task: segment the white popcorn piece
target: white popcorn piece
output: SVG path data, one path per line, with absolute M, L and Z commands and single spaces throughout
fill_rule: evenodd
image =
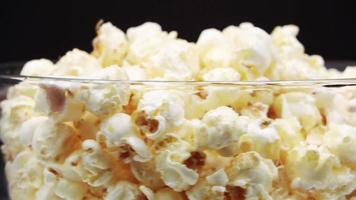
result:
M 14 98 L 13 98 L 2 101 L 0 105 L 1 105 L 2 116 L 1 121 L 1 135 L 3 136 L 9 131 L 10 131 L 14 129 L 23 122 L 30 118 L 34 115 L 34 113 L 33 109 L 35 105 L 33 99 L 30 98 L 26 96 L 19 96 Z
M 135 178 L 141 183 L 150 188 L 156 190 L 165 186 L 165 185 L 158 170 L 156 168 L 155 162 L 152 158 L 152 160 L 145 162 L 141 162 L 135 161 L 131 162 L 131 170 Z
M 187 118 L 201 118 L 204 114 L 210 110 L 216 109 L 221 106 L 228 106 L 232 107 L 237 110 L 242 108 L 246 106 L 251 101 L 251 97 L 252 91 L 238 86 L 232 85 L 226 85 L 222 87 L 218 85 L 208 85 L 197 89 L 194 91 L 195 95 L 189 96 L 189 100 L 187 103 L 188 108 L 187 109 Z M 220 77 L 216 77 L 215 81 L 222 81 L 227 80 L 232 81 L 237 77 L 232 72 L 228 78 Z M 220 67 L 215 70 L 220 71 Z
M 135 153 L 136 155 L 133 156 L 133 160 L 144 162 L 151 159 L 151 155 L 149 150 L 145 143 L 139 136 L 137 132 L 137 127 L 134 126 L 129 115 L 122 113 L 117 113 L 106 120 L 106 121 L 102 122 L 100 130 L 106 139 L 106 144 L 110 147 L 120 147 L 120 145 L 125 144 L 129 145 Z
M 347 66 L 344 71 L 343 71 L 341 76 L 344 78 L 355 78 L 356 76 L 356 67 L 354 66 Z
M 225 169 L 228 177 L 229 181 L 228 185 L 241 187 L 247 190 L 246 198 L 256 198 L 267 199 L 271 199 L 268 194 L 272 189 L 272 182 L 277 179 L 278 175 L 277 169 L 271 160 L 263 158 L 256 152 L 249 152 L 240 154 L 236 157 L 234 157 L 230 165 Z
M 92 186 L 96 187 L 103 186 L 107 186 L 110 182 L 113 177 L 113 174 L 111 170 L 115 161 L 112 156 L 101 149 L 98 143 L 94 140 L 85 140 L 82 144 L 82 152 L 80 156 L 80 160 L 77 161 L 78 171 L 79 175 L 83 180 L 85 182 Z
M 331 125 L 330 128 L 324 135 L 323 141 L 326 147 L 333 153 L 337 156 L 338 156 L 341 161 L 347 165 L 349 165 L 352 169 L 356 169 L 356 149 L 354 148 L 356 145 L 356 128 L 352 126 L 346 125 Z
M 298 27 L 294 25 L 288 25 L 284 26 L 279 26 L 275 27 L 271 34 L 272 39 L 273 43 L 276 48 L 277 51 L 276 56 L 283 58 L 289 58 L 300 57 L 304 55 L 304 48 L 302 44 L 300 43 L 296 37 L 299 31 Z
M 45 119 L 47 120 L 42 120 L 40 125 L 35 128 L 33 134 L 31 146 L 36 156 L 41 159 L 46 160 L 53 160 L 58 161 L 64 156 L 69 153 L 75 148 L 79 141 L 77 135 L 76 130 L 72 127 L 66 124 L 60 123 L 62 124 L 57 124 L 49 118 Z
M 26 63 L 23 67 L 20 73 L 20 75 L 29 76 L 46 76 L 50 75 L 53 70 L 55 70 L 55 66 L 52 62 L 52 61 L 45 59 L 38 59 L 36 60 L 32 60 Z
M 127 52 L 128 48 L 128 43 L 126 39 L 125 33 L 113 25 L 109 22 L 103 24 L 98 28 L 97 33 L 97 37 L 93 39 L 93 44 L 94 50 L 92 54 L 97 57 L 100 62 L 101 62 L 103 66 L 108 66 L 114 64 L 121 64 Z
M 227 185 L 227 184 L 229 180 L 224 170 L 225 169 L 220 169 L 218 170 L 212 174 L 206 177 L 208 183 L 212 185 L 224 186 Z
M 194 45 L 181 39 L 176 39 L 176 33 L 174 32 L 169 33 L 163 32 L 160 26 L 154 23 L 146 23 L 140 26 L 128 29 L 127 34 L 129 42 L 129 49 L 127 57 L 128 61 L 135 65 L 138 65 L 144 68 L 150 78 L 157 78 L 167 80 L 191 80 L 198 71 L 199 69 L 199 61 Z
M 43 167 L 39 161 L 30 150 L 25 150 L 16 155 L 16 156 L 12 162 L 7 162 L 5 168 L 6 176 L 7 178 L 10 197 L 13 199 L 26 199 L 28 198 L 35 199 L 37 190 L 42 187 L 42 177 Z
M 329 76 L 328 72 L 325 67 L 324 61 L 321 57 L 316 55 L 310 56 L 304 56 L 300 58 L 294 58 L 286 59 L 282 60 L 275 65 L 270 74 L 267 74 L 267 77 L 273 80 L 300 80 L 317 79 L 321 79 L 326 78 Z
M 301 142 L 304 140 L 303 136 L 301 131 L 302 127 L 300 123 L 297 118 L 293 117 L 294 118 L 284 119 L 276 119 L 276 120 L 272 122 L 278 133 L 281 141 L 281 148 L 287 149 L 292 148 L 296 146 Z
M 147 197 L 147 200 L 153 200 L 155 199 L 154 194 L 154 192 L 149 188 L 143 185 L 141 185 L 140 184 L 139 189 L 144 195 L 146 199 Z
M 211 70 L 210 70 L 203 75 L 203 80 L 206 81 L 239 81 L 240 79 L 240 74 L 232 68 L 228 67 L 225 67 L 221 68 L 215 68 Z
M 247 78 L 257 77 L 263 74 L 269 68 L 271 64 L 273 59 L 272 50 L 272 38 L 263 30 L 254 26 L 250 23 L 241 23 L 238 27 L 234 26 L 230 26 L 224 29 L 223 32 L 224 36 L 228 38 L 234 45 L 236 49 L 238 55 L 237 60 L 241 66 L 238 66 L 241 74 Z
M 314 145 L 304 145 L 302 144 L 294 148 L 288 152 L 287 158 L 286 169 L 291 180 L 291 187 L 306 191 L 309 190 L 318 190 L 318 195 L 326 197 L 330 197 L 337 199 L 351 193 L 356 187 L 355 178 L 355 174 L 350 171 L 350 169 L 341 165 L 339 160 L 322 146 L 319 147 Z
M 75 76 L 73 77 L 80 76 L 88 76 L 88 75 L 93 73 L 101 68 L 101 66 L 98 60 L 93 56 L 89 54 L 84 51 L 77 49 L 73 49 L 73 50 L 66 53 L 56 64 L 56 69 L 49 75 L 58 76 L 68 76 L 70 77 Z
M 274 106 L 276 112 L 279 117 L 284 118 L 297 117 L 300 121 L 304 129 L 308 131 L 312 128 L 321 123 L 322 118 L 320 113 L 318 109 L 315 104 L 315 99 L 313 96 L 300 92 L 291 92 L 282 94 L 277 97 Z
M 91 83 L 83 85 L 77 90 L 73 91 L 74 93 L 75 99 L 85 103 L 86 109 L 95 114 L 100 116 L 104 115 L 108 115 L 116 112 L 121 111 L 123 106 L 128 104 L 129 99 L 130 95 L 130 91 L 127 84 L 118 82 L 113 82 L 109 83 Z
M 42 200 L 49 199 L 66 199 L 70 200 L 83 199 L 86 194 L 87 187 L 84 183 L 72 181 L 61 178 L 57 171 L 54 171 L 56 170 L 49 168 L 51 169 L 45 169 L 44 172 L 44 185 L 37 191 L 36 195 L 36 199 Z
M 205 114 L 202 120 L 204 124 L 200 133 L 198 137 L 198 146 L 201 146 L 201 148 L 206 148 L 211 149 L 222 150 L 221 154 L 225 149 L 233 146 L 237 146 L 237 143 L 242 135 L 245 134 L 244 129 L 243 123 L 245 119 L 243 117 L 239 117 L 235 111 L 228 107 L 220 107 L 216 109 L 211 110 Z
M 102 80 L 127 80 L 128 78 L 128 77 L 125 70 L 124 70 L 120 67 L 117 65 L 111 65 L 104 68 L 101 68 L 89 75 L 90 78 Z
M 35 200 L 36 199 L 40 200 L 51 199 L 60 200 L 61 198 L 56 195 L 54 191 L 55 190 L 55 186 L 57 182 L 57 178 L 56 174 L 52 173 L 53 172 L 52 170 L 50 171 L 47 169 L 46 168 L 43 172 L 43 179 L 44 185 L 37 191 Z
M 84 140 L 82 144 L 82 148 L 83 152 L 82 161 L 85 167 L 87 167 L 90 171 L 92 167 L 93 172 L 97 169 L 100 170 L 104 170 L 109 169 L 112 162 L 109 156 L 105 154 L 97 142 L 98 141 L 92 140 Z
M 226 189 L 224 186 L 216 186 L 212 185 L 207 182 L 202 180 L 203 181 L 200 181 L 192 188 L 186 192 L 186 194 L 189 200 L 223 200 L 225 199 L 225 195 Z
M 123 66 L 122 68 L 126 73 L 128 77 L 128 80 L 145 80 L 149 79 L 147 77 L 146 71 L 143 68 L 136 66 Z
M 278 160 L 280 151 L 280 138 L 277 132 L 275 127 L 271 125 L 268 125 L 270 122 L 257 120 L 257 121 L 248 123 L 248 127 L 247 134 L 241 135 L 238 145 L 241 152 L 256 151 L 262 156 L 274 160 Z
M 115 184 L 115 185 L 108 187 L 108 192 L 104 198 L 104 200 L 115 200 L 119 199 L 136 200 L 138 199 L 140 195 L 142 195 L 140 191 L 137 186 L 131 183 L 124 181 L 120 181 Z
M 188 143 L 181 141 L 180 142 L 170 143 L 168 147 L 160 151 L 156 157 L 156 169 L 160 172 L 162 180 L 164 181 L 164 183 L 175 191 L 180 192 L 187 189 L 198 181 L 198 173 L 184 165 L 183 162 L 190 157 L 190 147 Z
M 154 140 L 160 138 L 166 132 L 170 130 L 175 128 L 183 123 L 185 119 L 184 116 L 184 102 L 182 98 L 176 93 L 166 91 L 154 90 L 145 93 L 142 98 L 138 103 L 137 111 L 139 115 L 137 120 L 136 118 L 136 122 L 139 126 L 144 132 L 147 138 Z
M 165 188 L 161 189 L 155 192 L 155 200 L 183 200 L 186 198 L 180 193 L 176 192 L 173 190 L 169 188 Z
M 29 81 L 23 81 L 9 88 L 8 87 L 7 95 L 7 99 L 10 99 L 22 96 L 24 96 L 28 97 L 32 99 L 35 99 L 35 96 L 39 88 L 40 87 L 36 84 L 34 84 Z
M 46 123 L 48 123 L 48 117 L 42 116 L 37 116 L 39 117 L 34 117 L 29 119 L 23 123 L 21 125 L 19 129 L 19 139 L 22 144 L 26 146 L 31 146 L 32 144 L 33 137 L 36 129 L 40 127 Z
M 71 200 L 81 199 L 85 196 L 87 188 L 87 186 L 83 183 L 79 182 L 75 182 L 64 179 L 60 179 L 56 185 L 56 186 L 54 191 L 57 196 L 63 199 L 73 199 Z
M 230 67 L 234 66 L 234 62 L 236 61 L 236 56 L 234 52 L 234 45 L 219 31 L 215 29 L 207 29 L 202 31 L 200 35 L 196 44 L 201 63 L 204 68 L 209 68 Z
M 137 64 L 141 64 L 142 61 L 148 60 L 152 53 L 157 51 L 164 42 L 175 39 L 177 36 L 177 32 L 169 32 L 171 33 L 164 32 L 158 24 L 150 22 L 148 22 L 136 27 L 132 27 L 127 30 L 127 36 L 129 43 L 129 49 L 127 59 L 130 63 Z
M 137 137 L 137 132 L 136 128 L 132 122 L 131 117 L 131 116 L 124 113 L 118 113 L 108 118 L 104 121 L 101 123 L 100 128 L 101 133 L 105 136 L 107 145 L 110 147 L 113 146 L 118 146 L 122 143 L 122 139 L 124 138 L 131 137 Z
M 240 112 L 242 114 L 240 115 L 246 116 L 251 118 L 260 119 L 267 119 L 268 117 L 269 106 L 265 104 L 258 101 L 256 103 L 252 103 L 248 105 L 244 108 L 242 108 Z
M 58 85 L 54 85 L 48 84 L 49 85 L 42 84 L 37 92 L 35 98 L 35 111 L 45 115 L 48 115 L 55 118 L 56 121 L 66 122 L 67 121 L 75 121 L 79 119 L 82 115 L 85 110 L 84 104 L 76 99 L 74 99 L 73 94 L 68 90 Z

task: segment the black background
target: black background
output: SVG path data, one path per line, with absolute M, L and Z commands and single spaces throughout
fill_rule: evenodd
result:
M 178 30 L 179 36 L 190 41 L 195 41 L 203 29 L 213 27 L 221 29 L 232 24 L 237 25 L 244 21 L 249 21 L 269 32 L 277 25 L 290 24 L 295 24 L 301 27 L 299 38 L 305 46 L 308 53 L 313 54 L 320 54 L 327 59 L 356 60 L 356 1 L 334 1 L 330 0 L 318 1 L 307 0 L 277 1 L 250 0 L 238 1 L 199 0 L 181 1 L 143 1 L 135 0 L 121 1 L 117 0 L 105 1 L 60 1 L 50 0 L 44 1 L 28 0 L 24 1 L 12 0 L 0 0 L 0 62 L 20 61 L 42 57 L 55 59 L 74 47 L 86 50 L 91 50 L 91 41 L 95 34 L 94 28 L 97 21 L 101 19 L 109 21 L 124 30 L 131 26 L 135 26 L 147 21 L 159 22 L 165 30 Z

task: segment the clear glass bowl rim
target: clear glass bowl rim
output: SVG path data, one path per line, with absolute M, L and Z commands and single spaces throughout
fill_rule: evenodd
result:
M 356 78 L 325 79 L 294 80 L 276 80 L 242 81 L 192 81 L 150 80 L 110 80 L 75 77 L 44 76 L 35 76 L 13 75 L 0 75 L 0 83 L 13 83 L 25 81 L 38 82 L 48 81 L 51 82 L 61 82 L 86 83 L 102 84 L 105 83 L 113 83 L 117 84 L 119 83 L 133 85 L 176 85 L 199 86 L 213 86 L 211 85 L 220 86 L 318 86 L 335 87 L 352 86 L 356 86 Z

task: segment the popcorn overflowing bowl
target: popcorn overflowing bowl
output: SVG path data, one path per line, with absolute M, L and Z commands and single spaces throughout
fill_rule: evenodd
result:
M 1 93 L 4 97 L 1 102 L 0 136 L 3 143 L 2 150 L 6 163 L 5 170 L 11 199 L 70 199 L 141 200 L 185 199 L 194 200 L 267 199 L 355 199 L 356 179 L 356 78 L 356 69 L 349 66 L 343 73 L 325 68 L 322 58 L 305 54 L 303 47 L 296 38 L 297 28 L 293 26 L 277 27 L 270 35 L 249 23 L 228 27 L 222 31 L 211 29 L 204 30 L 195 44 L 177 38 L 175 32 L 163 32 L 158 24 L 148 23 L 129 29 L 126 34 L 109 23 L 99 24 L 92 54 L 76 49 L 67 53 L 55 64 L 45 59 L 34 60 L 26 63 L 19 75 L 0 75 Z

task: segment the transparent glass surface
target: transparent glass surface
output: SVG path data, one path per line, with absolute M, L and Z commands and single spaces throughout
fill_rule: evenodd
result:
M 110 192 L 110 186 L 106 186 L 122 180 L 138 185 L 144 185 L 156 191 L 167 187 L 167 182 L 172 181 L 184 188 L 169 186 L 180 192 L 174 192 L 185 198 L 196 183 L 186 183 L 178 177 L 165 178 L 160 172 L 165 170 L 164 166 L 151 173 L 144 167 L 139 169 L 143 175 L 134 170 L 135 163 L 157 161 L 162 149 L 170 145 L 174 146 L 176 140 L 182 140 L 191 145 L 184 158 L 171 158 L 202 177 L 214 169 L 224 168 L 230 180 L 223 192 L 226 199 L 237 199 L 244 195 L 250 186 L 237 186 L 231 182 L 235 175 L 228 169 L 231 164 L 223 165 L 209 163 L 206 159 L 211 155 L 216 155 L 222 159 L 230 159 L 249 152 L 256 152 L 261 158 L 270 160 L 278 171 L 279 176 L 274 178 L 272 182 L 273 187 L 265 189 L 270 196 L 275 197 L 277 188 L 282 188 L 300 198 L 316 198 L 336 194 L 350 199 L 355 193 L 345 188 L 355 183 L 355 175 L 348 183 L 346 176 L 356 169 L 355 154 L 356 104 L 356 79 L 289 81 L 200 82 L 192 81 L 148 81 L 102 80 L 76 78 L 30 77 L 13 75 L 9 72 L 0 76 L 1 130 L 2 150 L 6 164 L 5 170 L 8 181 L 9 192 L 13 199 L 34 199 L 39 195 L 45 195 L 44 189 L 58 198 L 102 199 Z M 104 124 L 120 113 L 124 116 L 116 122 L 119 127 L 103 128 Z M 150 155 L 128 141 L 130 137 L 138 139 Z M 299 146 L 307 152 L 293 157 Z M 247 119 L 247 126 L 230 125 Z M 255 124 L 257 135 L 250 132 L 249 124 Z M 53 124 L 40 123 L 36 124 L 33 119 L 46 120 Z M 203 162 L 197 162 L 195 155 L 201 155 Z M 40 131 L 47 128 L 57 132 L 53 134 L 49 131 Z M 161 181 L 153 181 L 147 177 L 157 178 Z M 112 135 L 104 131 L 114 129 Z M 273 128 L 273 133 L 263 132 Z M 258 183 L 260 179 L 256 179 L 251 185 Z M 141 191 L 137 196 L 145 196 Z M 336 160 L 330 162 L 322 159 Z M 128 122 L 130 127 L 124 127 Z M 261 178 L 265 172 L 261 171 Z

